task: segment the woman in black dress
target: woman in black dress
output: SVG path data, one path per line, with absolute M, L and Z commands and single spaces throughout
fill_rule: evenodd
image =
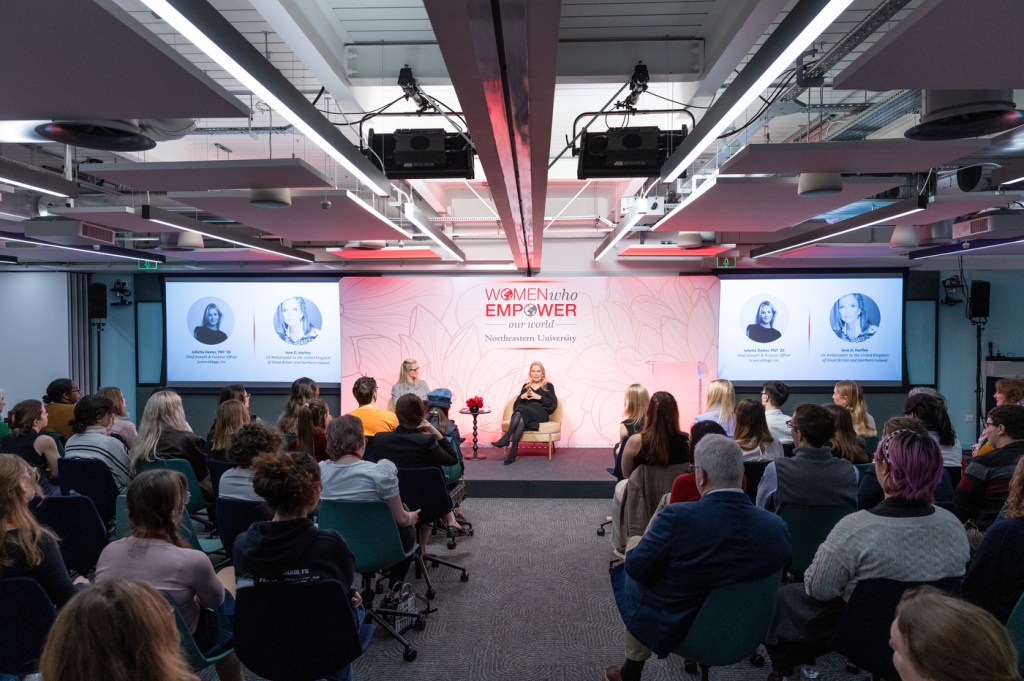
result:
M 539 362 L 533 362 L 530 366 L 529 381 L 524 384 L 519 395 L 515 401 L 508 429 L 499 440 L 491 443 L 495 447 L 509 447 L 509 452 L 503 464 L 508 465 L 513 463 L 516 457 L 518 444 L 525 431 L 537 431 L 540 423 L 549 421 L 549 415 L 557 408 L 557 400 L 553 384 L 547 381 L 543 365 Z
M 194 338 L 201 343 L 208 345 L 215 345 L 227 340 L 227 334 L 219 329 L 223 315 L 216 304 L 210 303 L 205 308 L 202 319 L 202 324 L 194 328 Z
M 755 323 L 747 326 L 746 331 L 747 337 L 757 343 L 767 343 L 775 341 L 781 336 L 781 332 L 774 328 L 774 322 L 777 312 L 770 301 L 765 300 L 759 304 L 757 313 L 755 317 Z

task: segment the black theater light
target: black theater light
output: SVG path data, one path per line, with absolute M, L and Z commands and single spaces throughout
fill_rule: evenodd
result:
M 473 160 L 474 150 L 461 133 L 447 133 L 442 129 L 400 129 L 392 133 L 376 133 L 371 129 L 368 138 L 368 149 L 364 152 L 372 163 L 384 172 L 389 179 L 442 179 L 446 178 L 475 179 L 475 170 Z
M 664 131 L 653 127 L 611 128 L 601 132 L 584 131 L 581 141 L 577 172 L 579 179 L 614 177 L 653 177 L 659 175 L 661 167 L 669 155 L 686 138 L 687 130 L 685 126 L 677 131 Z

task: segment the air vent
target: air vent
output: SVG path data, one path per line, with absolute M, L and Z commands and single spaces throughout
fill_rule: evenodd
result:
M 95 244 L 116 245 L 116 232 L 108 228 L 98 225 L 77 220 L 72 220 L 61 218 L 36 218 L 22 223 L 26 235 L 65 245 L 90 245 Z
M 112 230 L 95 224 L 84 222 L 80 222 L 80 237 L 108 245 L 116 245 L 116 233 Z
M 992 236 L 996 233 L 1002 233 L 998 236 L 1009 236 L 1011 232 L 1016 233 L 1024 229 L 1024 215 L 992 215 L 968 220 L 954 224 L 952 228 L 953 239 L 965 239 L 981 235 Z

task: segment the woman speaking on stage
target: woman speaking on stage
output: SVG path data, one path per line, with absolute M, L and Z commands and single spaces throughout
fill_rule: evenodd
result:
M 549 415 L 557 408 L 557 400 L 553 384 L 547 381 L 543 365 L 539 362 L 533 362 L 530 366 L 528 382 L 523 384 L 521 391 L 515 401 L 508 429 L 499 440 L 491 443 L 495 447 L 509 447 L 508 455 L 504 461 L 505 466 L 515 462 L 519 442 L 525 431 L 537 431 L 540 423 L 549 421 Z

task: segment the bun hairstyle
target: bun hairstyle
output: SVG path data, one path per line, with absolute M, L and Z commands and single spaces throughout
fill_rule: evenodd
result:
M 75 387 L 74 381 L 69 378 L 60 378 L 52 381 L 47 385 L 46 393 L 41 400 L 46 404 L 61 403 L 64 401 L 64 395 L 70 394 L 74 391 Z
M 9 410 L 8 417 L 8 422 L 12 432 L 15 435 L 20 435 L 27 432 L 33 428 L 35 422 L 41 418 L 44 412 L 44 407 L 42 401 L 29 399 L 21 401 Z
M 294 452 L 287 454 L 278 452 L 259 455 L 252 463 L 253 481 L 254 490 L 265 500 L 270 508 L 276 512 L 289 514 L 301 512 L 306 508 L 315 504 L 321 488 L 319 469 L 314 458 L 305 452 Z

